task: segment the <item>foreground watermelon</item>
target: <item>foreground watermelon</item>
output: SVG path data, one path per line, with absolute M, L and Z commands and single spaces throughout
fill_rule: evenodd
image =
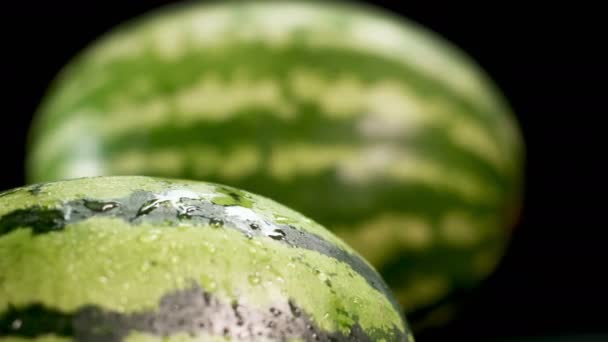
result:
M 314 3 L 254 3 L 250 2 L 168 8 L 126 25 L 100 39 L 65 68 L 45 99 L 33 128 L 28 168 L 31 182 L 95 175 L 138 174 L 207 180 L 228 184 L 274 198 L 326 225 L 366 257 L 379 270 L 414 319 L 448 300 L 449 295 L 476 285 L 493 270 L 502 253 L 520 205 L 522 142 L 511 112 L 486 76 L 456 48 L 421 28 L 368 7 Z
M 268 199 L 229 187 L 208 183 L 140 177 L 121 176 L 89 178 L 35 185 L 0 194 L 0 337 L 58 337 L 82 341 L 143 341 L 226 340 L 413 341 L 394 298 L 373 268 L 341 241 L 321 226 L 293 211 Z

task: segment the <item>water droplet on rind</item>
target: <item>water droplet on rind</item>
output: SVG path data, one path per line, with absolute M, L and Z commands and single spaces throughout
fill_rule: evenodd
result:
M 11 329 L 14 330 L 18 330 L 22 327 L 22 323 L 23 323 L 21 319 L 15 319 L 11 324 Z
M 290 218 L 280 215 L 275 215 L 274 217 L 277 223 L 290 223 L 292 220 Z
M 178 215 L 177 215 L 179 219 L 188 219 L 192 217 L 194 212 L 197 210 L 197 207 L 193 206 L 183 206 L 185 207 L 180 207 L 179 210 Z
M 256 273 L 248 276 L 248 280 L 251 285 L 256 285 L 260 284 L 261 280 L 261 279 L 257 273 Z
M 163 194 L 155 194 L 153 199 L 149 200 L 142 205 L 137 214 L 137 217 L 148 214 L 159 207 L 161 205 L 166 203 L 170 205 L 180 214 L 189 214 L 194 206 L 188 205 L 183 205 L 184 201 L 191 200 L 199 200 L 200 198 L 196 193 L 183 189 L 178 189 L 176 190 L 170 190 Z
M 151 212 L 157 208 L 160 204 L 161 203 L 158 199 L 154 199 L 148 201 L 144 203 L 137 213 L 137 217 L 145 215 Z
M 223 226 L 224 225 L 224 221 L 220 219 L 215 218 L 211 218 L 209 221 L 209 224 L 214 228 L 218 228 Z
M 71 219 L 72 211 L 73 210 L 71 206 L 66 206 L 64 211 L 63 216 L 64 221 L 69 221 Z
M 274 230 L 267 236 L 275 240 L 282 240 L 285 238 L 286 234 L 283 230 L 279 229 L 276 229 Z
M 120 203 L 113 201 L 106 201 L 88 200 L 84 200 L 84 206 L 90 210 L 92 211 L 101 212 L 105 212 L 111 210 L 120 206 Z
M 274 307 L 271 307 L 269 310 L 272 315 L 276 317 L 280 316 L 283 313 L 280 310 Z
M 294 317 L 300 317 L 302 312 L 301 311 L 290 298 L 288 301 L 288 304 L 291 312 Z

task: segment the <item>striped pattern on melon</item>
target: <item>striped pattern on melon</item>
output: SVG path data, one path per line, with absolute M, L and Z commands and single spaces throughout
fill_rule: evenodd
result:
M 139 174 L 207 180 L 229 184 L 275 198 L 324 224 L 374 263 L 409 312 L 426 308 L 456 289 L 470 288 L 484 278 L 498 262 L 519 207 L 523 146 L 513 115 L 494 85 L 478 67 L 455 47 L 412 23 L 371 8 L 337 4 L 252 2 L 227 4 L 174 6 L 133 21 L 101 38 L 69 64 L 54 83 L 39 112 L 33 128 L 28 166 L 30 182 L 94 175 Z
M 397 303 L 381 278 L 366 261 L 335 236 L 311 220 L 268 199 L 230 187 L 208 183 L 128 176 L 86 178 L 35 185 L 0 195 L 0 336 L 70 338 L 76 341 L 150 341 L 167 336 L 176 341 L 201 339 L 205 336 L 221 339 L 270 340 L 304 339 L 309 340 L 413 341 Z

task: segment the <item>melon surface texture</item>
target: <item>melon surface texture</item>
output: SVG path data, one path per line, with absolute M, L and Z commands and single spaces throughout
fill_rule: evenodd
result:
M 38 112 L 30 137 L 28 180 L 37 182 L 98 175 L 142 175 L 202 180 L 227 184 L 273 198 L 326 226 L 369 260 L 382 275 L 412 318 L 427 313 L 449 301 L 450 296 L 475 287 L 494 270 L 504 251 L 521 205 L 523 143 L 513 113 L 492 81 L 469 57 L 445 40 L 411 22 L 370 7 L 309 2 L 232 2 L 212 5 L 190 4 L 164 8 L 122 25 L 100 38 L 68 64 L 52 85 Z
M 88 178 L 32 185 L 0 194 L 0 341 L 137 341 L 413 341 L 399 305 L 380 276 L 363 258 L 330 232 L 313 221 L 269 199 L 234 188 L 210 183 L 132 176 Z

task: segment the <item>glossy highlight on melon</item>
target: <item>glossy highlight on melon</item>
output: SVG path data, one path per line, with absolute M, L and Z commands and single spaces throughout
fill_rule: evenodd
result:
M 339 239 L 315 222 L 269 199 L 227 186 L 209 183 L 134 176 L 85 178 L 27 186 L 0 194 L 0 342 L 36 337 L 41 341 L 205 341 L 244 340 L 267 341 L 283 340 L 356 341 L 413 341 L 398 304 L 381 278 L 365 260 Z
M 523 143 L 513 114 L 495 85 L 479 67 L 456 47 L 414 23 L 368 6 L 314 2 L 231 2 L 220 4 L 186 4 L 167 7 L 122 25 L 95 42 L 67 65 L 53 84 L 41 106 L 32 129 L 27 169 L 29 181 L 34 182 L 100 175 L 144 175 L 205 180 L 232 185 L 276 199 L 325 225 L 357 250 L 379 270 L 411 317 L 423 316 L 449 300 L 450 295 L 473 288 L 489 275 L 500 259 L 521 206 Z

